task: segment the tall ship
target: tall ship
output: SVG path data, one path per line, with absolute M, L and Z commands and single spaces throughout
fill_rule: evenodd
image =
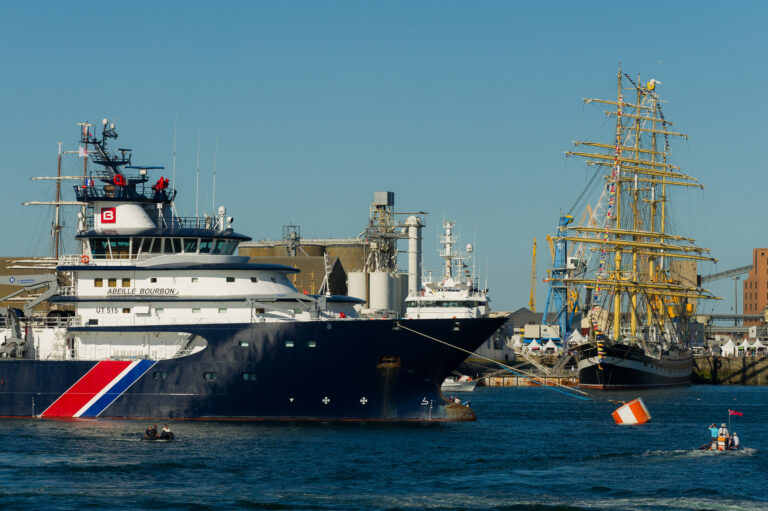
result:
M 442 273 L 436 277 L 430 275 L 423 277 L 418 293 L 410 295 L 406 298 L 406 317 L 411 319 L 460 318 L 476 318 L 487 317 L 490 311 L 487 290 L 480 289 L 476 278 L 469 269 L 469 265 L 464 263 L 470 262 L 474 248 L 472 244 L 467 244 L 465 252 L 455 248 L 459 238 L 455 233 L 455 220 L 444 220 L 442 224 L 445 233 L 440 236 L 440 242 L 443 246 L 439 253 L 444 262 Z
M 411 320 L 358 318 L 355 307 L 359 300 L 347 296 L 309 295 L 297 291 L 288 278 L 297 268 L 274 264 L 256 264 L 237 254 L 238 244 L 251 238 L 235 232 L 223 206 L 215 216 L 179 217 L 174 208 L 175 193 L 167 179 L 150 180 L 149 171 L 160 168 L 131 165 L 131 149 L 119 149 L 119 156 L 107 147 L 118 135 L 105 119 L 101 137 L 93 136 L 86 124 L 80 139 L 96 169 L 75 186 L 76 203 L 81 204 L 76 237 L 81 253 L 58 257 L 53 273 L 0 277 L 0 283 L 19 287 L 17 294 L 33 290 L 40 294 L 22 307 L 3 310 L 4 339 L 0 345 L 0 416 L 13 417 L 409 421 L 456 421 L 476 419 L 470 407 L 448 401 L 440 392 L 440 384 L 463 359 L 501 325 L 505 318 L 464 318 Z
M 671 162 L 671 140 L 687 136 L 672 129 L 672 122 L 665 116 L 658 90 L 659 82 L 654 79 L 644 83 L 618 71 L 617 99 L 584 99 L 588 103 L 605 107 L 604 115 L 615 120 L 615 138 L 604 142 L 575 141 L 576 149 L 565 154 L 583 159 L 595 172 L 582 197 L 595 187 L 600 195 L 593 207 L 588 206 L 578 226 L 570 214 L 561 214 L 555 238 L 555 263 L 550 275 L 550 297 L 545 318 L 552 312 L 557 330 L 578 357 L 579 382 L 582 387 L 602 390 L 682 385 L 691 383 L 693 361 L 690 340 L 699 325 L 692 319 L 700 300 L 717 298 L 700 285 L 697 275 L 697 263 L 714 260 L 707 249 L 696 246 L 693 239 L 672 231 L 674 210 L 670 207 L 679 189 L 704 188 L 696 179 Z

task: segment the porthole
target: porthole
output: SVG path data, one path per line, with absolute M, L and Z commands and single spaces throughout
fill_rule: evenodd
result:
M 307 342 L 308 349 L 309 348 L 316 348 L 317 346 L 317 344 L 315 340 L 311 340 Z
M 167 377 L 167 373 L 164 371 L 154 371 L 153 376 L 154 380 L 158 381 L 165 380 Z
M 218 376 L 218 372 L 206 372 L 203 374 L 203 378 L 207 381 L 213 381 L 217 380 Z
M 243 380 L 248 381 L 255 381 L 256 377 L 256 374 L 252 372 L 243 372 L 242 375 Z
M 231 283 L 235 282 L 235 277 L 226 277 L 226 281 L 227 283 Z
M 258 278 L 256 277 L 250 277 L 250 279 L 252 283 L 256 283 L 258 282 Z
M 285 343 L 285 347 L 289 348 L 293 348 L 294 346 L 294 341 L 292 340 L 286 340 Z
M 248 347 L 249 345 L 249 341 L 239 341 L 239 346 L 242 347 Z

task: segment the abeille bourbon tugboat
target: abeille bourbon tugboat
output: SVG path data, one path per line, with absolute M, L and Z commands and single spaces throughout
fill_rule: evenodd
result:
M 239 242 L 251 239 L 232 230 L 232 220 L 220 206 L 217 217 L 183 218 L 175 215 L 173 205 L 176 193 L 162 177 L 151 186 L 147 171 L 161 167 L 132 167 L 130 150 L 120 148 L 120 157 L 106 147 L 118 134 L 105 120 L 101 138 L 96 138 L 84 127 L 81 142 L 93 148 L 90 160 L 100 168 L 75 187 L 77 199 L 88 206 L 80 217 L 77 236 L 83 253 L 60 257 L 54 275 L 0 277 L 1 283 L 49 289 L 24 307 L 27 314 L 9 308 L 4 317 L 5 339 L 0 347 L 0 417 L 190 418 L 292 420 L 454 421 L 476 419 L 470 408 L 450 403 L 439 391 L 440 384 L 466 356 L 463 350 L 474 351 L 506 318 L 407 320 L 358 318 L 354 306 L 359 300 L 344 296 L 309 296 L 297 291 L 287 276 L 299 270 L 283 265 L 250 263 L 248 257 L 236 255 Z M 58 309 L 43 316 L 31 312 L 34 306 L 45 300 Z

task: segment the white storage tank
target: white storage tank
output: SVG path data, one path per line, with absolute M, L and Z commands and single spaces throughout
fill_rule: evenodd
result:
M 370 272 L 370 295 L 369 308 L 375 311 L 390 311 L 394 310 L 395 280 L 389 272 Z
M 353 271 L 348 274 L 348 296 L 358 298 L 367 301 L 368 281 L 368 275 L 366 272 L 358 271 Z

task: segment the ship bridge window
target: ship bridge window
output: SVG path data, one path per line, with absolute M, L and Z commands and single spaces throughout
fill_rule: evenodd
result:
M 161 253 L 162 251 L 162 238 L 154 238 L 156 239 L 152 239 L 153 243 L 149 251 L 151 253 Z
M 200 240 L 199 251 L 201 253 L 210 253 L 211 251 L 212 239 L 202 239 Z
M 111 257 L 117 259 L 125 259 L 129 258 L 130 248 L 130 238 L 109 238 L 109 243 L 111 251 Z
M 226 241 L 228 240 L 220 239 L 215 241 L 215 243 L 212 254 L 224 254 L 226 253 L 225 248 L 229 243 Z
M 181 253 L 181 239 L 177 238 L 165 238 L 164 240 L 163 253 Z M 160 242 L 159 238 L 157 241 Z
M 108 247 L 108 240 L 103 238 L 95 238 L 90 240 L 91 251 L 93 258 L 105 258 L 109 250 Z
M 138 254 L 142 239 L 140 238 L 134 238 L 132 239 L 131 248 L 131 257 L 135 259 Z
M 153 239 L 151 238 L 143 238 L 141 239 L 137 239 L 134 244 L 139 244 L 139 241 L 141 244 L 140 253 L 149 253 L 150 251 Z
M 189 238 L 185 238 L 184 241 L 184 252 L 187 253 L 196 253 L 197 251 L 198 240 L 197 239 Z
M 236 251 L 239 244 L 239 242 L 234 240 L 230 240 L 230 245 L 227 251 L 227 255 L 232 254 Z

